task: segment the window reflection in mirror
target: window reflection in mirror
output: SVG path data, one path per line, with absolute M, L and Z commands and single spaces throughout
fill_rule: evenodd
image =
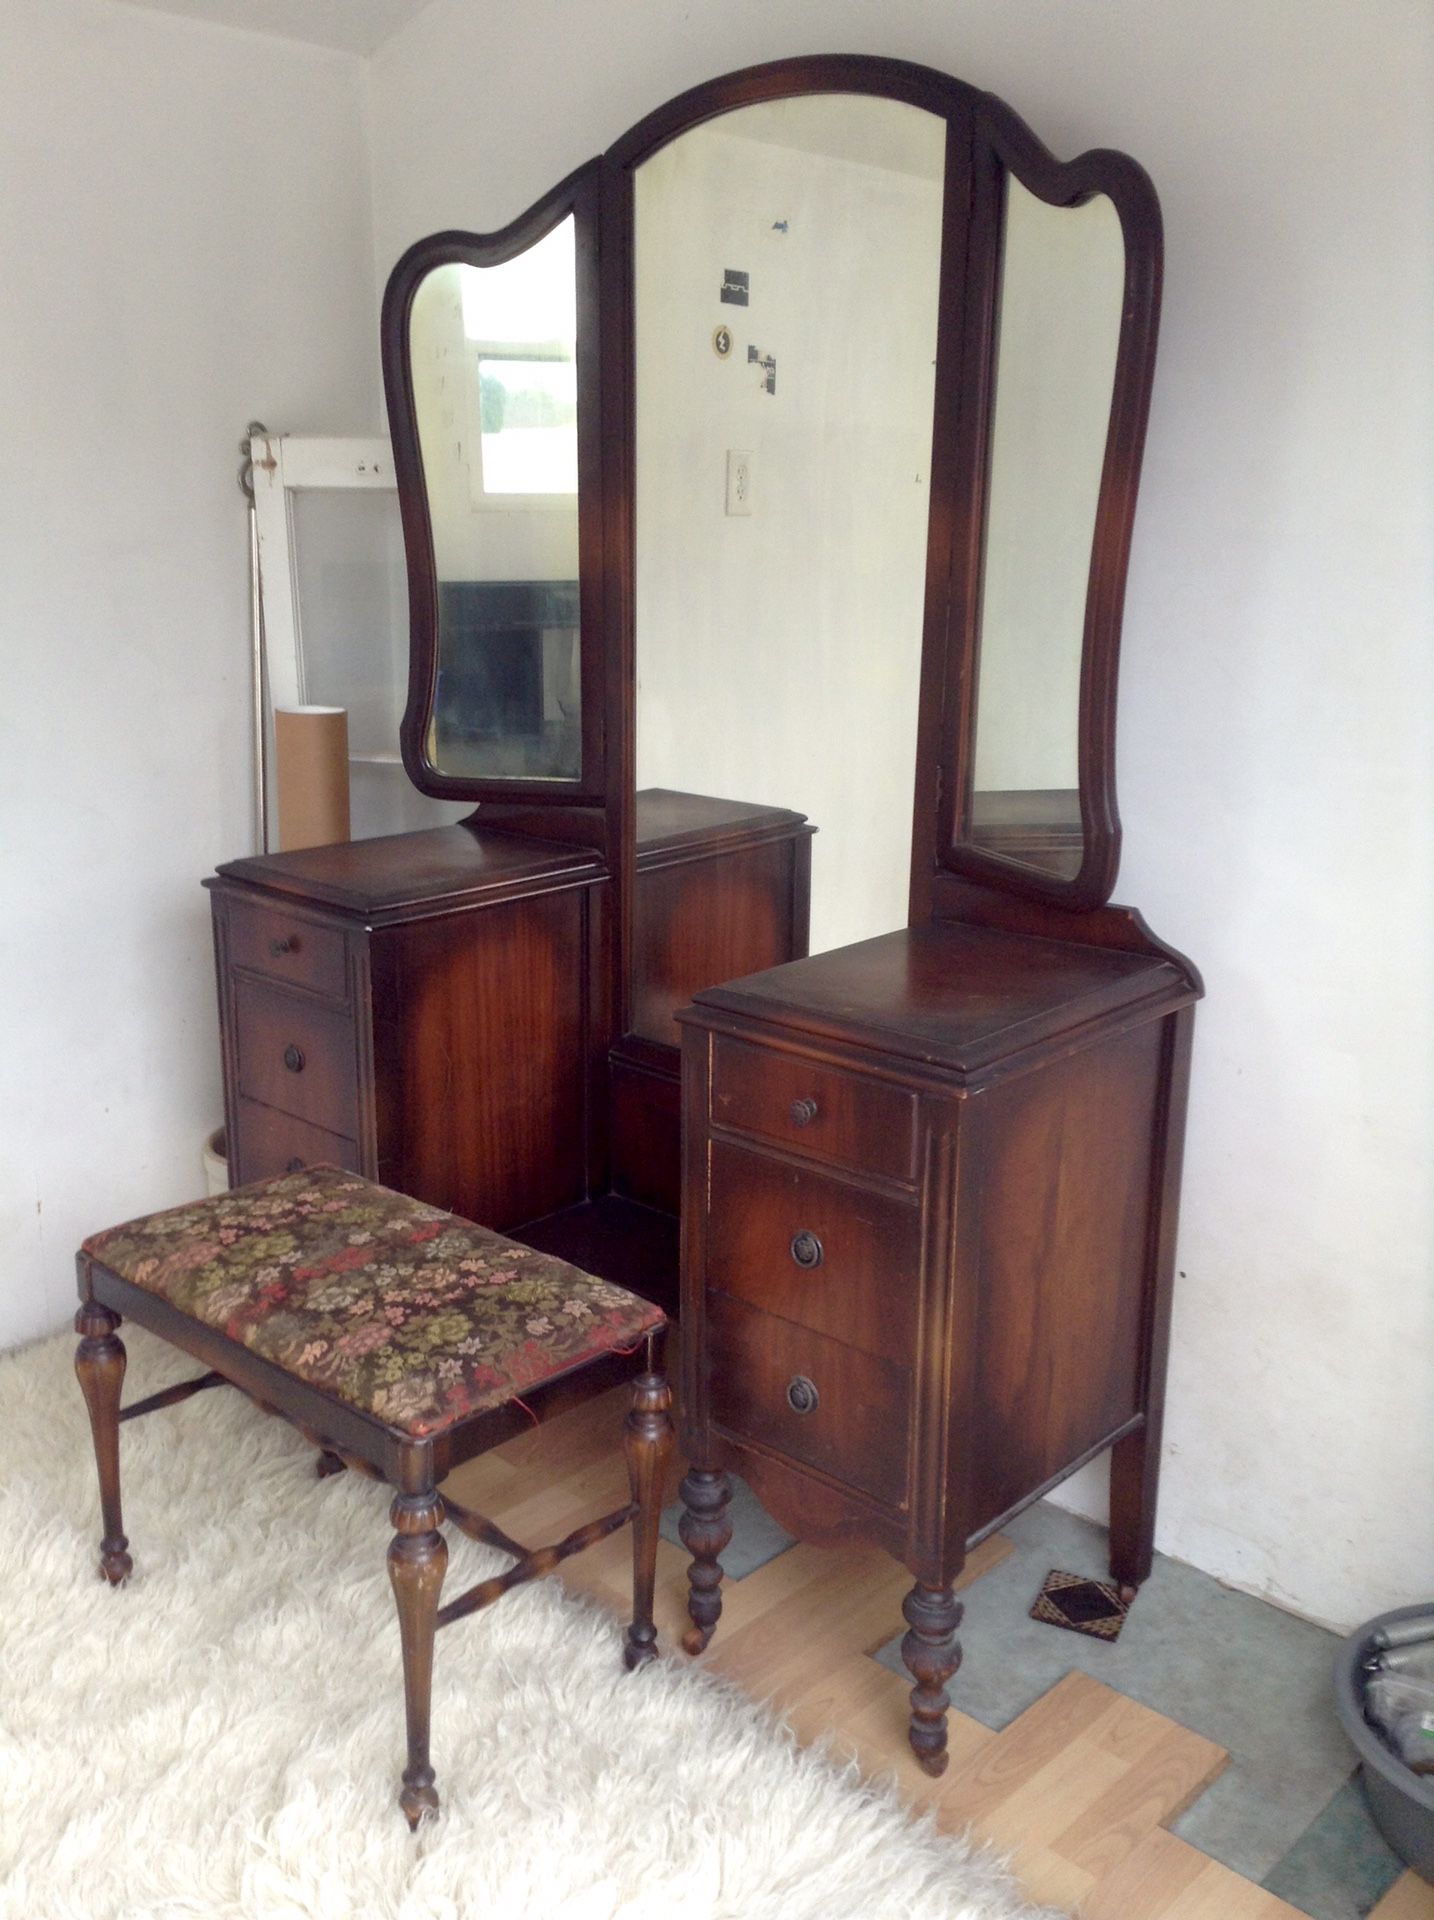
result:
M 1083 855 L 1079 786 L 1080 681 L 1092 538 L 1109 421 L 1124 291 L 1124 245 L 1119 219 L 1111 200 L 1100 194 L 1073 208 L 1050 207 L 1009 176 L 1006 186 L 971 796 L 965 839 L 977 847 L 1067 880 L 1079 873 Z
M 812 854 L 811 950 L 818 952 L 906 924 L 925 578 L 946 123 L 903 102 L 857 95 L 815 95 L 744 107 L 685 132 L 635 171 L 637 784 L 796 809 L 817 825 Z
M 452 776 L 576 781 L 580 776 L 580 725 L 574 223 L 570 216 L 524 253 L 496 267 L 447 264 L 427 274 L 413 298 L 409 340 L 416 414 L 434 546 L 438 609 L 437 685 L 429 741 L 429 760 L 440 773 Z

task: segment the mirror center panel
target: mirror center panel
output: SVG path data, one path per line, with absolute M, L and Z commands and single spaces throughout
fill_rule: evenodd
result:
M 905 923 L 930 500 L 934 374 L 940 284 L 946 121 L 901 101 L 836 92 L 748 105 L 691 127 L 634 170 L 637 784 L 798 810 L 819 828 L 812 849 L 811 948 L 820 952 Z

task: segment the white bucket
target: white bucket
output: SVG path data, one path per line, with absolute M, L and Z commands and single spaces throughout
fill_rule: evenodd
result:
M 220 1127 L 206 1139 L 202 1152 L 202 1157 L 208 1197 L 213 1197 L 226 1193 L 230 1187 L 224 1128 Z

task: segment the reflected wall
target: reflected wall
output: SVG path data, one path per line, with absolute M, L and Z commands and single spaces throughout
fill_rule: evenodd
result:
M 815 95 L 739 109 L 682 134 L 635 170 L 637 783 L 795 808 L 814 822 L 811 945 L 816 952 L 905 924 L 925 581 L 945 137 L 943 120 L 901 102 L 855 95 Z

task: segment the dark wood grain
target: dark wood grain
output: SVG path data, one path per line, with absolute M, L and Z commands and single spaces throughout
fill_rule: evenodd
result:
M 982 1441 L 976 1452 L 968 1531 L 1011 1510 L 1020 1497 L 1129 1420 L 1139 1408 L 1154 1142 L 1161 1080 L 1162 1022 L 1154 1021 L 1001 1085 L 984 1096 L 983 1193 L 978 1257 L 982 1300 L 980 1356 L 972 1415 Z
M 701 857 L 701 843 L 673 844 L 660 865 L 650 857 L 640 865 L 635 897 L 630 1032 L 676 1049 L 681 1040 L 673 1015 L 704 987 L 756 972 L 794 957 L 801 950 L 793 934 L 797 861 L 809 859 L 809 827 L 755 844 L 728 844 L 720 854 Z
M 729 1428 L 786 1457 L 815 1468 L 892 1506 L 905 1507 L 908 1497 L 910 1370 L 714 1292 L 706 1302 L 705 1332 L 710 1358 L 711 1417 L 716 1428 Z M 817 1395 L 809 1411 L 798 1411 L 789 1398 L 795 1380 L 810 1381 Z
M 672 1396 L 665 1377 L 651 1369 L 651 1350 L 649 1346 L 649 1368 L 634 1381 L 631 1406 L 624 1426 L 624 1443 L 633 1507 L 633 1616 L 624 1636 L 624 1661 L 630 1671 L 656 1658 L 657 1634 L 653 1619 L 656 1561 L 663 1492 L 675 1437 L 670 1411 Z
M 676 1074 L 654 1068 L 649 1062 L 627 1059 L 615 1048 L 611 1061 L 611 1177 L 614 1193 L 676 1216 L 680 1203 L 680 1086 Z
M 916 1105 L 914 1093 L 875 1076 L 848 1073 L 811 1059 L 722 1038 L 714 1042 L 710 1118 L 713 1126 L 754 1135 L 798 1155 L 910 1184 L 915 1177 Z
M 1139 1390 L 1142 1425 L 1118 1441 L 1112 1453 L 1110 1504 L 1110 1568 L 1127 1600 L 1150 1574 L 1153 1559 L 1175 1264 L 1175 1249 L 1193 1032 L 1193 1009 L 1187 1008 L 1163 1022 L 1160 1088 L 1161 1111 L 1154 1134 L 1155 1150 L 1143 1277 L 1143 1318 L 1139 1348 L 1142 1363 Z
M 919 1321 L 921 1215 L 914 1205 L 791 1163 L 715 1141 L 711 1149 L 707 1286 L 811 1330 L 900 1364 L 909 1364 Z M 803 1267 L 792 1248 L 801 1238 L 798 1253 L 816 1249 L 818 1265 Z
M 276 910 L 281 903 L 264 900 L 263 895 L 279 895 L 290 910 L 298 901 L 330 907 L 370 923 L 390 918 L 447 912 L 566 882 L 581 884 L 605 876 L 606 869 L 594 850 L 468 823 L 237 860 L 218 868 L 219 880 L 259 889 L 262 893 L 235 896 L 250 908 Z
M 340 1001 L 346 998 L 348 975 L 345 935 L 341 928 L 279 908 L 235 902 L 230 919 L 231 963 L 239 970 L 253 973 L 283 984 L 298 986 Z
M 395 1531 L 388 1552 L 388 1571 L 398 1610 L 403 1670 L 408 1751 L 399 1803 L 412 1829 L 437 1813 L 439 1803 L 430 1753 L 432 1667 L 439 1598 L 449 1553 L 439 1529 L 443 1506 L 432 1489 L 393 1497 L 390 1519 Z
M 75 1330 L 81 1337 L 75 1354 L 75 1368 L 89 1416 L 99 1479 L 103 1530 L 99 1566 L 104 1578 L 113 1586 L 122 1585 L 134 1570 L 123 1528 L 120 1487 L 119 1446 L 120 1405 L 126 1366 L 126 1349 L 118 1334 L 121 1317 L 93 1298 L 85 1298 L 75 1316 Z
M 237 1092 L 241 1100 L 252 1101 L 343 1137 L 356 1136 L 358 1119 L 358 1073 L 353 1020 L 347 1009 L 336 1009 L 292 990 L 268 986 L 240 975 L 233 985 L 238 1037 Z
M 483 912 L 479 926 L 466 916 L 426 919 L 374 932 L 372 943 L 378 1177 L 383 1183 L 500 1230 L 586 1199 L 585 1054 L 589 987 L 582 964 L 586 891 L 563 890 L 500 903 Z
M 701 993 L 697 998 L 701 1009 L 782 1021 L 790 1029 L 897 1052 L 910 1059 L 931 1061 L 968 1076 L 998 1066 L 1110 1013 L 1153 1015 L 1190 1000 L 1190 988 L 1173 966 L 1157 959 L 1041 940 L 1004 937 L 952 922 L 887 934 Z
M 357 1139 L 331 1133 L 300 1118 L 240 1097 L 235 1102 L 236 1123 L 227 1131 L 227 1160 L 231 1185 L 238 1185 L 311 1166 L 329 1165 L 371 1175 L 377 1171 L 373 1155 L 366 1164 Z

